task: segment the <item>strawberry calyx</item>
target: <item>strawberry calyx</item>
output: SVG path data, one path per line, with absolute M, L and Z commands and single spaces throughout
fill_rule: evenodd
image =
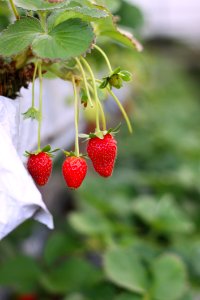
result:
M 89 139 L 97 137 L 101 139 L 103 139 L 105 135 L 110 134 L 114 135 L 118 133 L 121 126 L 121 123 L 116 126 L 116 127 L 108 129 L 109 130 L 100 131 L 96 131 L 93 133 L 86 134 L 82 133 L 84 134 L 79 134 L 79 137 L 85 139 L 85 141 L 89 140 Z
M 77 156 L 75 152 L 74 151 L 70 151 L 62 150 L 63 152 L 66 156 L 66 157 L 80 157 L 87 158 L 89 157 L 85 154 L 80 153 L 79 156 Z
M 110 88 L 114 87 L 118 89 L 120 89 L 123 85 L 123 81 L 127 82 L 131 81 L 132 77 L 132 75 L 129 71 L 125 70 L 121 70 L 121 68 L 119 67 L 115 69 L 109 76 L 105 77 L 102 78 L 102 81 L 99 87 L 101 89 L 103 89 L 107 87 L 108 85 Z
M 40 150 L 36 150 L 32 152 L 27 151 L 26 150 L 24 155 L 27 157 L 29 157 L 31 155 L 38 155 L 40 153 L 45 153 L 49 155 L 51 157 L 55 156 L 54 155 L 53 153 L 54 153 L 60 150 L 59 148 L 53 149 L 51 149 L 51 147 L 49 144 L 45 146 Z
M 40 117 L 40 114 L 37 108 L 33 107 L 30 107 L 26 112 L 22 113 L 24 119 L 29 119 L 29 118 L 33 120 L 34 120 L 34 119 L 38 121 Z

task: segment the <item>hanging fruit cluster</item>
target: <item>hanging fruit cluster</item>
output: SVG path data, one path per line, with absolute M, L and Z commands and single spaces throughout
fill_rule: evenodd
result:
M 118 67 L 114 71 L 106 54 L 96 43 L 96 36 L 107 35 L 127 46 L 141 50 L 140 44 L 132 37 L 121 32 L 117 27 L 111 13 L 107 8 L 89 0 L 36 1 L 14 0 L 9 0 L 11 8 L 17 20 L 0 34 L 0 54 L 3 59 L 11 62 L 15 69 L 20 74 L 21 70 L 31 70 L 32 86 L 32 105 L 24 114 L 24 119 L 29 118 L 38 120 L 38 148 L 33 152 L 25 151 L 28 158 L 27 165 L 28 170 L 37 184 L 42 186 L 47 183 L 52 171 L 52 155 L 60 149 L 51 150 L 50 144 L 42 148 L 40 135 L 43 116 L 42 106 L 43 90 L 43 74 L 49 71 L 61 79 L 71 81 L 74 93 L 75 151 L 64 151 L 66 157 L 62 167 L 62 173 L 68 187 L 75 189 L 81 185 L 87 173 L 87 168 L 86 158 L 89 157 L 95 170 L 100 176 L 107 177 L 112 175 L 117 153 L 117 144 L 114 135 L 119 128 L 111 129 L 107 128 L 103 105 L 99 97 L 98 89 L 104 89 L 113 97 L 126 121 L 129 131 L 132 132 L 131 123 L 120 101 L 114 93 L 113 88 L 121 89 L 123 82 L 131 81 L 131 73 Z M 80 101 L 85 107 L 89 106 L 95 111 L 96 127 L 94 132 L 87 134 L 79 134 L 79 111 Z M 98 51 L 103 57 L 108 68 L 108 75 L 100 79 L 96 79 L 92 69 L 86 58 L 86 54 L 94 50 Z M 79 138 L 85 138 L 87 142 L 87 155 L 82 155 L 79 151 Z M 35 106 L 35 78 L 39 76 L 39 107 Z M 25 16 L 20 16 L 19 11 L 25 11 Z

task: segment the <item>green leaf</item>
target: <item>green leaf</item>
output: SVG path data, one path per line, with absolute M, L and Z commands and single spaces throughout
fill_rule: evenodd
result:
M 69 217 L 69 222 L 72 227 L 79 232 L 83 234 L 97 234 L 101 233 L 105 234 L 110 231 L 110 227 L 108 222 L 104 216 L 99 213 L 91 211 L 87 211 L 85 212 L 75 213 L 71 213 Z
M 136 214 L 155 229 L 160 232 L 173 233 L 171 234 L 178 233 L 191 233 L 194 229 L 193 223 L 192 223 L 181 209 L 176 204 L 173 199 L 169 196 L 163 196 L 159 201 L 150 197 L 140 197 L 134 201 L 133 206 L 133 210 L 135 214 Z
M 55 27 L 49 32 L 45 33 L 38 20 L 34 18 L 26 17 L 28 18 L 22 18 L 9 26 L 0 36 L 0 55 L 5 56 L 11 56 L 23 51 L 29 47 L 31 47 L 34 54 L 41 58 L 46 58 L 52 60 L 66 60 L 83 54 L 91 47 L 94 37 L 93 31 L 91 26 L 87 23 L 83 22 L 79 19 L 71 19 L 62 23 Z
M 67 248 L 69 240 L 68 239 L 64 233 L 62 233 L 58 232 L 54 234 L 49 238 L 45 247 L 44 254 L 44 258 L 45 262 L 49 265 L 55 263 L 57 259 L 59 259 L 67 254 Z
M 29 108 L 26 112 L 22 114 L 24 119 L 29 119 L 30 117 L 33 121 L 34 119 L 38 121 L 40 117 L 40 113 L 39 112 L 35 107 L 30 107 L 32 108 Z
M 109 82 L 109 78 L 107 78 L 103 80 L 99 86 L 100 90 L 101 89 L 107 88 L 105 87 L 107 86 Z
M 44 146 L 41 151 L 44 152 L 49 152 L 51 150 L 51 146 L 49 144 L 45 146 Z
M 34 18 L 22 18 L 18 20 L 14 22 L 16 23 L 9 25 L 8 29 L 4 30 L 0 36 L 0 55 L 5 56 L 11 56 L 19 53 L 23 51 L 28 48 L 33 41 L 35 37 L 41 33 L 42 31 L 41 25 L 39 21 L 40 20 L 38 20 Z
M 65 60 L 84 54 L 91 46 L 94 38 L 92 27 L 88 23 L 84 22 L 79 19 L 70 19 L 60 24 L 55 27 L 47 34 L 40 35 L 39 37 L 34 40 L 32 45 L 32 49 L 35 55 L 41 58 L 46 58 L 54 60 L 58 59 Z
M 104 266 L 105 272 L 108 278 L 114 283 L 119 286 L 134 292 L 141 294 L 145 293 L 147 284 L 147 276 L 146 271 L 143 265 L 140 260 L 140 258 L 134 251 L 134 250 L 130 248 L 126 249 L 120 248 L 115 248 L 106 252 L 104 259 Z
M 95 23 L 95 31 L 98 37 L 99 35 L 108 37 L 125 46 L 130 48 L 135 49 L 139 51 L 142 51 L 143 47 L 142 46 L 134 37 L 131 33 L 125 31 L 118 28 L 114 20 L 112 15 L 109 16 L 109 17 L 103 20 L 100 20 Z
M 79 258 L 71 258 L 67 261 L 63 262 L 55 268 L 52 268 L 48 273 L 44 275 L 41 281 L 42 285 L 50 292 L 57 293 L 65 293 L 65 292 L 77 290 L 91 286 L 96 283 L 101 279 L 101 274 L 98 269 L 93 266 L 89 263 Z
M 103 281 L 98 284 L 97 284 L 90 289 L 86 292 L 87 298 L 87 300 L 112 300 L 116 294 L 116 290 L 114 286 L 112 284 L 108 283 L 104 280 L 101 280 Z
M 111 75 L 116 74 L 117 74 L 121 71 L 121 67 L 117 67 L 112 73 Z
M 132 75 L 129 71 L 123 70 L 119 72 L 120 77 L 124 80 L 123 81 L 129 82 L 130 80 L 131 82 L 132 76 Z
M 165 254 L 154 261 L 152 266 L 153 278 L 153 286 L 152 293 L 155 300 L 178 300 L 184 293 L 186 289 L 187 284 L 186 275 L 186 270 L 184 264 L 177 256 Z
M 142 300 L 141 296 L 129 293 L 123 293 L 121 294 L 115 298 L 113 299 L 116 300 Z
M 120 0 L 96 0 L 96 4 L 97 3 L 101 5 L 105 5 L 104 6 L 109 8 L 110 11 L 115 12 L 119 9 L 122 3 L 122 1 Z
M 130 3 L 127 1 L 123 1 L 123 4 L 120 9 L 117 13 L 120 17 L 119 24 L 127 28 L 130 27 L 128 28 L 134 29 L 140 27 L 144 24 L 144 19 L 142 11 L 138 8 L 139 7 L 132 4 L 134 3 Z
M 51 10 L 60 8 L 65 6 L 71 2 L 71 0 L 64 0 L 61 2 L 54 3 L 50 3 L 46 0 L 40 1 L 42 0 L 14 0 L 15 5 L 18 7 L 28 10 L 36 11 L 40 10 Z
M 109 16 L 108 12 L 104 9 L 106 8 L 96 9 L 98 8 L 81 7 L 77 6 L 77 7 L 70 8 L 66 8 L 65 10 L 60 11 L 53 14 L 48 18 L 48 22 L 49 26 L 55 26 L 71 18 L 79 18 L 85 21 L 90 22 L 103 18 L 105 18 Z
M 38 281 L 38 277 L 40 276 L 40 270 L 38 266 L 34 260 L 32 258 L 24 256 L 19 256 L 8 260 L 0 266 L 0 285 L 6 286 L 7 287 L 11 287 L 23 292 L 28 291 L 34 290 L 36 286 Z

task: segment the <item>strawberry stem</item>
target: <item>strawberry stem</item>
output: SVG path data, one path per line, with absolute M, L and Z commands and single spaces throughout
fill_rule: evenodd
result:
M 9 0 L 12 10 L 17 20 L 21 19 L 20 18 L 20 16 L 13 1 L 14 0 Z
M 43 88 L 42 71 L 42 67 L 40 63 L 38 67 L 39 75 L 39 81 L 40 85 L 39 94 L 39 112 L 38 129 L 38 151 L 41 151 L 41 133 L 42 117 L 42 100 Z
M 131 123 L 127 114 L 124 108 L 118 98 L 112 91 L 108 86 L 106 88 L 109 93 L 113 98 L 118 106 L 127 124 L 128 129 L 131 134 L 133 131 Z M 102 81 L 97 79 L 96 78 L 96 82 L 101 83 L 102 83 Z M 92 80 L 91 78 L 90 80 Z
M 86 60 L 82 57 L 81 58 L 82 62 L 83 62 L 87 69 L 90 74 L 93 85 L 94 90 L 94 94 L 96 106 L 96 131 L 98 132 L 100 131 L 99 116 L 99 104 L 98 106 L 99 100 L 97 90 L 95 79 L 93 72 L 90 66 Z
M 74 92 L 74 100 L 75 98 L 74 105 L 75 110 L 74 114 L 75 130 L 75 154 L 78 158 L 80 156 L 79 151 L 79 138 L 78 134 L 79 128 L 78 130 L 79 114 L 79 108 L 78 97 L 76 85 L 74 76 L 72 77 L 72 81 Z
M 123 116 L 127 124 L 127 126 L 129 130 L 130 133 L 132 133 L 133 129 L 132 131 L 132 127 L 128 116 L 124 108 L 116 95 L 107 87 L 107 89 L 110 94 L 113 98 L 117 104 L 119 108 L 120 109 Z
M 102 104 L 101 103 L 100 99 L 98 97 L 98 103 L 100 111 L 102 122 L 102 127 L 105 132 L 107 127 L 106 123 L 106 119 Z M 92 90 L 90 91 L 94 93 L 94 90 L 90 84 L 88 82 L 89 89 Z
M 109 60 L 106 54 L 99 46 L 95 45 L 94 44 L 94 48 L 100 52 L 104 58 L 107 64 L 109 70 L 112 75 L 113 71 Z
M 38 67 L 38 60 L 35 64 L 34 72 L 33 76 L 32 89 L 32 108 L 34 108 L 35 104 L 35 80 Z
M 91 108 L 93 108 L 93 105 L 90 94 L 88 87 L 88 86 L 85 73 L 81 63 L 77 57 L 76 60 L 76 61 L 81 72 L 83 79 L 86 91 L 87 96 L 90 104 Z

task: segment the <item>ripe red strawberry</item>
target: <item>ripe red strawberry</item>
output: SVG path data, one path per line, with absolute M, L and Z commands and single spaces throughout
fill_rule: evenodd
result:
M 112 175 L 113 170 L 117 153 L 117 143 L 116 141 L 111 134 L 110 135 L 109 133 L 105 135 L 103 139 L 101 139 L 97 137 L 91 138 L 88 143 L 87 150 L 88 155 L 90 158 L 97 173 L 104 177 L 108 177 Z
M 63 164 L 62 168 L 63 176 L 69 188 L 76 189 L 81 185 L 86 175 L 87 171 L 87 165 L 85 159 L 81 157 L 71 156 L 69 157 L 67 157 Z
M 18 300 L 37 300 L 38 299 L 36 295 L 32 294 L 25 294 L 20 296 L 19 296 Z
M 52 171 L 52 160 L 49 154 L 45 152 L 41 152 L 37 154 L 30 154 L 28 159 L 27 166 L 29 172 L 36 183 L 41 186 L 45 185 L 47 183 Z

